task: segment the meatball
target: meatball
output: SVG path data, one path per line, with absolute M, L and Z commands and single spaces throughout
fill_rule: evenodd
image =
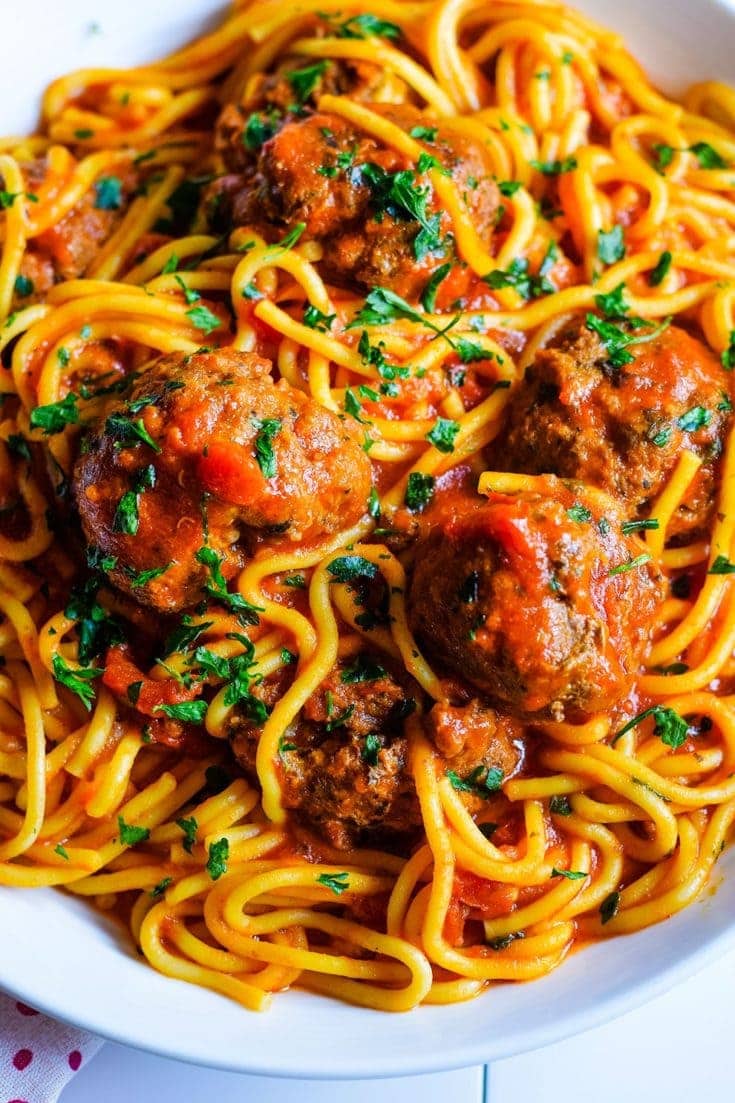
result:
M 32 298 L 42 296 L 57 282 L 78 278 L 84 274 L 105 242 L 115 230 L 128 203 L 136 182 L 136 173 L 129 168 L 124 168 L 115 175 L 100 178 L 92 189 L 84 194 L 70 211 L 54 225 L 29 240 L 20 268 L 20 273 L 23 278 L 16 293 L 15 306 L 26 305 Z M 24 166 L 24 175 L 30 195 L 43 184 L 48 170 L 45 158 L 40 158 Z
M 409 596 L 409 617 L 414 631 L 425 649 L 505 708 L 520 716 L 542 715 L 558 719 L 610 708 L 628 693 L 648 637 L 653 613 L 662 595 L 662 584 L 638 537 L 622 533 L 623 512 L 608 496 L 549 477 L 537 480 L 536 488 L 510 496 L 497 493 L 430 529 L 417 543 Z
M 669 527 L 668 538 L 691 536 L 706 529 L 714 508 L 717 460 L 730 418 L 730 379 L 720 363 L 702 343 L 678 327 L 670 326 L 653 339 L 628 346 L 633 360 L 619 368 L 611 367 L 609 350 L 582 320 L 563 332 L 554 346 L 541 350 L 527 372 L 525 382 L 510 403 L 507 432 L 496 442 L 492 459 L 502 469 L 532 473 L 553 473 L 565 478 L 579 478 L 627 501 L 631 517 L 645 514 L 670 475 L 683 448 L 694 450 L 704 461 Z M 645 328 L 634 332 L 645 337 Z
M 371 485 L 371 469 L 356 426 L 330 412 L 282 380 L 275 385 L 269 373 L 270 363 L 255 355 L 224 349 L 187 356 L 174 354 L 160 358 L 137 378 L 127 398 L 116 401 L 87 437 L 74 471 L 74 494 L 94 564 L 105 569 L 114 585 L 143 603 L 163 611 L 177 611 L 197 603 L 209 581 L 214 553 L 222 562 L 223 576 L 229 577 L 262 542 L 310 542 L 355 523 L 364 512 Z M 206 558 L 200 552 L 205 542 L 212 552 Z
M 317 63 L 316 69 L 303 59 L 290 58 L 270 74 L 257 74 L 248 84 L 242 104 L 225 104 L 218 118 L 215 135 L 215 147 L 231 171 L 240 172 L 253 160 L 249 153 L 278 127 L 278 120 L 285 115 L 294 113 L 297 106 L 294 85 L 299 89 L 299 78 L 304 68 L 314 75 L 300 109 L 316 107 L 319 96 L 328 94 L 348 97 L 359 102 L 382 103 L 402 102 L 408 89 L 402 80 L 374 63 L 358 59 L 331 59 L 325 64 Z
M 284 802 L 299 823 L 317 831 L 334 846 L 343 850 L 363 841 L 374 842 L 389 835 L 408 837 L 422 822 L 408 761 L 407 741 L 403 731 L 405 717 L 415 709 L 417 689 L 405 673 L 390 669 L 384 658 L 365 651 L 355 657 L 342 659 L 312 696 L 282 740 L 280 775 Z M 457 777 L 473 776 L 476 785 L 492 771 L 500 770 L 505 778 L 515 770 L 520 759 L 517 729 L 488 707 L 474 701 L 466 706 L 435 705 L 426 719 L 427 730 Z M 229 725 L 233 752 L 245 771 L 253 777 L 259 730 L 243 712 L 235 712 Z M 275 679 L 254 688 L 254 693 L 272 703 L 284 689 Z
M 342 660 L 305 704 L 301 713 L 281 742 L 280 773 L 284 804 L 301 824 L 314 828 L 334 846 L 348 849 L 369 830 L 403 834 L 410 832 L 422 822 L 407 762 L 407 742 L 403 732 L 403 719 L 415 709 L 416 702 L 406 676 L 388 671 L 382 658 L 366 653 L 355 658 Z M 232 716 L 230 735 L 234 754 L 248 774 L 254 775 L 259 729 L 241 712 Z M 284 687 L 270 680 L 252 691 L 270 704 L 278 698 Z
M 427 172 L 437 165 L 451 175 L 465 199 L 472 220 L 487 241 L 492 235 L 499 211 L 499 193 L 484 149 L 471 139 L 442 128 L 408 105 L 393 107 L 372 104 L 373 108 L 408 132 L 421 125 L 427 156 L 416 163 L 367 135 L 339 116 L 319 111 L 304 117 L 288 117 L 273 123 L 274 133 L 262 146 L 249 171 L 218 181 L 217 216 L 238 225 L 251 225 L 273 241 L 299 224 L 305 225 L 305 236 L 324 243 L 323 269 L 331 282 L 365 290 L 377 285 L 389 287 L 408 299 L 417 300 L 438 263 L 454 259 L 451 220 L 438 203 Z M 462 278 L 451 280 L 455 297 L 463 292 Z M 456 275 L 469 281 L 470 273 L 459 268 Z M 238 136 L 238 158 L 242 160 L 242 142 Z

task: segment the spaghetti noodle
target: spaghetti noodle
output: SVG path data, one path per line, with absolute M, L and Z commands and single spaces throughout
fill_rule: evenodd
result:
M 151 966 L 259 1009 L 291 984 L 389 1012 L 468 999 L 495 982 L 544 976 L 580 942 L 635 931 L 671 916 L 702 893 L 735 820 L 735 456 L 728 372 L 735 368 L 735 93 L 714 81 L 694 86 L 679 103 L 657 93 L 616 35 L 547 0 L 244 1 L 211 33 L 165 60 L 132 70 L 87 69 L 56 80 L 47 91 L 38 135 L 0 141 L 0 400 L 0 885 L 61 887 L 121 916 Z

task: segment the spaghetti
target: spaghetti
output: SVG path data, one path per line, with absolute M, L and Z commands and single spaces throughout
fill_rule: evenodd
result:
M 132 70 L 88 69 L 56 80 L 47 91 L 38 135 L 0 141 L 0 353 L 0 884 L 63 887 L 122 917 L 151 966 L 259 1009 L 291 984 L 388 1012 L 470 999 L 494 982 L 546 975 L 579 943 L 649 927 L 693 902 L 706 886 L 735 820 L 735 438 L 728 436 L 735 351 L 735 93 L 714 81 L 694 86 L 679 103 L 657 93 L 617 36 L 561 5 L 543 0 L 244 1 L 214 31 L 165 60 Z

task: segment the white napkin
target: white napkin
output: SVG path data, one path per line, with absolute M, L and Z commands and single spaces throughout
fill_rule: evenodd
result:
M 22 1003 L 0 993 L 0 1103 L 55 1103 L 64 1087 L 80 1068 L 92 1058 L 103 1043 L 100 1039 L 86 1032 L 62 1024 L 48 1018 Z

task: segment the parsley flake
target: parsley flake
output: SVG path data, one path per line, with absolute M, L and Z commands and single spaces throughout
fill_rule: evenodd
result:
M 216 881 L 227 872 L 227 862 L 229 858 L 229 843 L 228 838 L 224 837 L 211 843 L 208 849 L 208 859 L 206 865 L 207 872 L 212 880 Z
M 324 873 L 317 876 L 316 882 L 325 887 L 338 896 L 349 889 L 349 875 L 346 871 L 341 873 L 331 874 Z

